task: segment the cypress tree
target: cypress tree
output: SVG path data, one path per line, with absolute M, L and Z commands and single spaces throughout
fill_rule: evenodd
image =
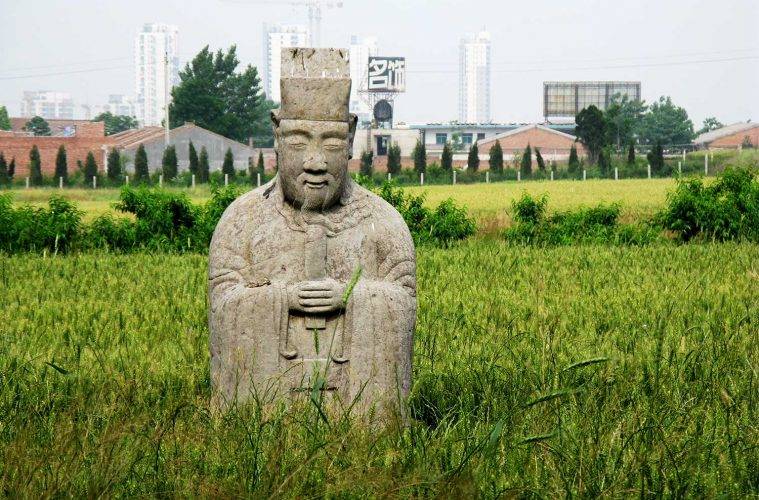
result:
M 199 172 L 199 164 L 198 155 L 193 143 L 190 140 L 189 145 L 189 151 L 188 155 L 189 159 L 189 169 L 190 173 L 197 176 Z
M 480 160 L 479 159 L 479 155 L 477 143 L 475 141 L 472 145 L 469 150 L 467 161 L 467 170 L 473 172 L 477 172 L 479 165 Z
M 635 164 L 635 149 L 634 144 L 632 141 L 629 145 L 628 153 L 627 158 L 627 162 L 630 166 Z
M 545 161 L 544 160 L 541 153 L 540 152 L 539 148 L 535 147 L 535 153 L 537 165 L 540 172 L 545 173 L 546 169 Z
M 265 173 L 265 165 L 264 158 L 262 152 L 263 151 L 259 151 L 259 154 L 257 162 L 257 172 L 261 174 L 262 179 Z
M 234 164 L 234 160 L 231 148 L 228 148 L 225 154 L 222 166 L 222 174 L 228 174 L 230 179 L 233 179 L 235 176 Z
M 598 153 L 598 164 L 600 172 L 603 177 L 607 177 L 611 172 L 611 165 L 609 152 L 603 147 Z
M 149 176 L 150 176 L 148 164 L 148 160 L 146 152 L 143 144 L 140 144 L 135 155 L 134 165 L 135 171 L 135 182 L 149 182 Z
M 449 142 L 445 142 L 441 157 L 441 168 L 445 171 L 452 171 L 453 166 L 452 159 L 452 150 Z
M 572 173 L 576 173 L 580 170 L 580 165 L 577 150 L 575 144 L 572 144 L 569 155 L 568 164 L 568 172 Z
M 8 177 L 10 181 L 12 181 L 14 177 L 15 173 L 15 157 L 12 157 L 12 158 L 8 166 Z
M 414 163 L 414 168 L 418 173 L 422 173 L 426 172 L 427 159 L 426 158 L 426 148 L 424 144 L 418 138 L 412 154 Z
M 66 184 L 68 179 L 67 168 L 67 156 L 66 151 L 64 145 L 60 145 L 56 155 L 55 170 L 55 181 L 57 182 L 61 176 Z
M 10 179 L 8 175 L 8 166 L 4 156 L 3 152 L 0 151 L 0 185 L 4 185 L 9 183 Z
M 371 149 L 366 151 L 362 152 L 361 157 L 360 170 L 360 174 L 369 177 L 373 176 L 373 152 Z
M 29 164 L 30 180 L 31 184 L 37 186 L 42 185 L 43 181 L 43 178 L 41 170 L 41 160 L 39 150 L 37 146 L 33 144 L 29 157 L 30 162 Z
M 392 174 L 395 175 L 399 173 L 401 169 L 401 152 L 400 148 L 397 143 L 392 143 L 388 149 L 387 162 L 387 171 Z
M 162 173 L 165 181 L 170 181 L 176 178 L 178 171 L 178 161 L 174 144 L 165 148 L 162 160 Z
M 94 155 L 90 150 L 86 157 L 84 168 L 85 178 L 89 185 L 92 183 L 92 178 L 97 176 L 98 168 Z
M 501 174 L 503 171 L 504 162 L 503 161 L 503 151 L 499 141 L 496 141 L 489 151 L 489 166 L 490 170 L 495 174 Z
M 648 153 L 647 158 L 649 163 L 651 167 L 652 173 L 657 174 L 657 175 L 663 173 L 665 167 L 663 153 L 663 149 L 661 141 L 657 141 L 654 146 L 651 152 Z
M 199 158 L 198 172 L 199 182 L 204 183 L 208 182 L 210 170 L 208 155 L 206 148 L 202 145 L 200 153 Z
M 526 147 L 522 156 L 520 168 L 521 174 L 524 177 L 528 177 L 532 175 L 532 149 L 529 143 Z
M 116 182 L 120 179 L 122 175 L 121 166 L 121 160 L 119 151 L 115 148 L 112 148 L 107 157 L 107 173 L 108 177 L 111 181 Z

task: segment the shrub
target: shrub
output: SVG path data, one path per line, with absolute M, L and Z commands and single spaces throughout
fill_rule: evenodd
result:
M 521 158 L 520 170 L 523 177 L 530 177 L 532 174 L 532 150 L 530 145 L 528 144 L 525 149 Z
M 135 180 L 137 183 L 144 182 L 149 182 L 150 176 L 147 154 L 143 144 L 140 144 L 136 152 L 135 157 L 134 163 L 135 175 Z
M 63 182 L 66 183 L 68 182 L 68 169 L 66 149 L 65 149 L 64 145 L 60 145 L 56 155 L 55 168 L 55 182 L 58 182 L 61 177 L 63 178 Z
M 425 173 L 427 165 L 426 151 L 426 147 L 424 143 L 418 139 L 412 153 L 414 164 L 414 169 L 419 173 Z
M 399 173 L 401 169 L 401 151 L 399 145 L 394 143 L 389 146 L 388 150 L 387 159 L 387 171 L 393 175 L 395 175 Z
M 32 149 L 30 150 L 29 159 L 30 182 L 32 185 L 39 186 L 43 184 L 43 178 L 41 170 L 41 160 L 39 150 L 37 146 L 33 145 Z
M 724 241 L 734 239 L 746 239 L 754 242 L 759 241 L 759 181 L 752 170 L 745 168 L 727 168 L 713 184 L 707 185 L 699 178 L 678 181 L 678 185 L 674 193 L 669 195 L 666 208 L 657 215 L 657 219 L 665 229 L 675 232 L 682 241 L 689 241 L 694 239 Z
M 360 173 L 364 176 L 371 177 L 373 173 L 373 150 L 366 150 L 361 154 L 360 165 Z
M 576 145 L 573 143 L 570 150 L 568 162 L 568 172 L 574 174 L 580 171 L 580 164 L 577 152 Z
M 162 174 L 165 181 L 171 181 L 176 178 L 178 171 L 178 160 L 175 146 L 171 145 L 165 148 L 162 160 Z
M 13 208 L 10 195 L 2 195 L 0 199 L 0 249 L 10 252 L 43 251 L 58 252 L 64 252 L 74 245 L 79 235 L 82 214 L 70 201 L 58 196 L 53 196 L 49 199 L 48 208 L 40 208 L 27 205 L 17 208 Z
M 504 162 L 503 157 L 503 151 L 499 141 L 497 139 L 491 148 L 490 147 L 489 154 L 489 168 L 492 173 L 497 174 L 501 174 L 503 171 L 503 166 Z
M 470 148 L 468 153 L 467 164 L 467 171 L 471 172 L 475 172 L 478 170 L 480 161 L 479 158 L 479 153 L 476 141 Z
M 121 157 L 119 152 L 117 148 L 112 148 L 107 157 L 107 175 L 109 180 L 114 183 L 118 182 L 122 180 L 122 170 Z
M 222 174 L 225 174 L 229 176 L 229 180 L 233 180 L 235 177 L 234 163 L 234 159 L 231 147 L 226 150 L 222 166 Z
M 441 154 L 441 168 L 446 171 L 452 171 L 453 166 L 452 151 L 450 143 L 446 142 L 444 145 L 443 150 Z

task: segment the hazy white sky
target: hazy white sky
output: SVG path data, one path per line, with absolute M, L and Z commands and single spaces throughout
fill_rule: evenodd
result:
M 698 127 L 705 116 L 714 116 L 726 123 L 759 119 L 759 3 L 755 0 L 532 0 L 528 2 L 499 0 L 343 0 L 343 8 L 323 12 L 322 44 L 345 48 L 352 33 L 379 37 L 380 54 L 407 57 L 407 92 L 396 101 L 396 120 L 413 122 L 446 121 L 457 118 L 459 37 L 485 28 L 492 34 L 492 120 L 499 122 L 532 122 L 542 120 L 542 81 L 547 80 L 641 80 L 643 96 L 649 103 L 661 95 L 670 95 L 677 104 L 685 107 Z M 134 94 L 132 61 L 134 36 L 144 22 L 163 22 L 179 25 L 180 56 L 183 64 L 208 43 L 214 50 L 235 43 L 242 63 L 262 64 L 262 22 L 306 22 L 305 9 L 271 1 L 258 3 L 253 0 L 132 0 L 128 1 L 88 0 L 0 0 L 0 101 L 16 116 L 23 90 L 54 90 L 70 92 L 78 103 L 103 104 L 110 93 Z

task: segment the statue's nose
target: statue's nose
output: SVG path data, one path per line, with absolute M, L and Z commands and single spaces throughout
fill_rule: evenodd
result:
M 309 172 L 320 173 L 326 171 L 327 165 L 324 156 L 321 152 L 317 150 L 318 151 L 312 151 L 305 160 L 303 166 L 304 170 Z

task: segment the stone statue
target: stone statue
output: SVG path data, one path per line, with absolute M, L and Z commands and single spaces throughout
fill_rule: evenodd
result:
M 347 173 L 357 118 L 348 112 L 350 85 L 347 51 L 335 49 L 288 48 L 282 54 L 281 108 L 272 112 L 279 171 L 274 180 L 236 199 L 221 217 L 210 245 L 209 266 L 211 379 L 217 406 L 233 402 L 291 400 L 316 389 L 329 400 L 364 410 L 395 405 L 409 392 L 416 307 L 415 249 L 408 227 L 395 209 L 379 197 L 355 183 Z

